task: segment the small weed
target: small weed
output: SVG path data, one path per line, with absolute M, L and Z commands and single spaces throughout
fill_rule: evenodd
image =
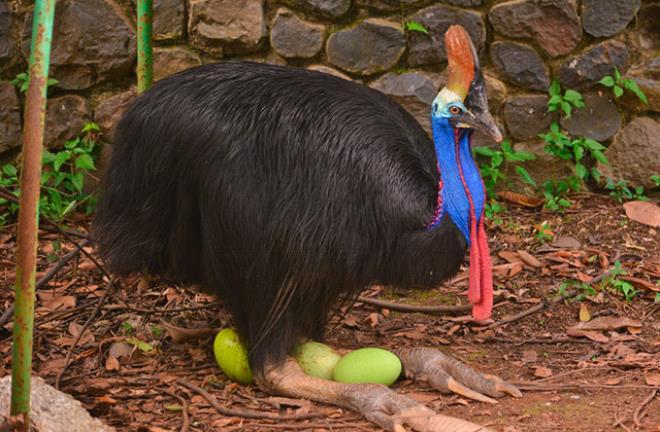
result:
M 553 239 L 555 235 L 547 221 L 545 221 L 540 224 L 535 225 L 534 228 L 535 234 L 534 232 L 534 237 L 539 243 L 544 243 Z
M 26 93 L 28 89 L 29 85 L 29 76 L 28 72 L 24 72 L 18 74 L 11 82 L 11 84 L 18 88 L 21 93 Z M 59 81 L 53 78 L 48 78 L 47 83 L 47 89 L 59 83 Z
M 602 78 L 599 83 L 604 86 L 612 89 L 614 95 L 617 99 L 624 94 L 624 89 L 628 90 L 635 94 L 644 104 L 648 105 L 648 99 L 644 93 L 633 79 L 623 77 L 618 69 L 615 66 L 614 76 L 607 75 Z
M 648 199 L 644 193 L 644 189 L 641 185 L 634 188 L 629 188 L 625 180 L 619 180 L 615 182 L 612 178 L 607 178 L 605 189 L 609 190 L 609 196 L 611 197 L 619 203 L 624 203 L 622 202 L 632 200 L 647 201 Z
M 618 279 L 618 276 L 628 274 L 622 267 L 620 261 L 616 261 L 613 268 L 610 272 L 609 276 L 602 281 L 601 285 L 601 289 L 607 289 L 622 294 L 625 300 L 629 302 L 635 297 L 638 292 L 633 286 L 632 284 L 626 281 Z
M 660 175 L 654 175 L 650 177 L 651 181 L 653 182 L 656 187 L 660 187 Z
M 405 30 L 412 32 L 416 32 L 426 34 L 428 35 L 429 33 L 428 29 L 422 24 L 418 22 L 413 20 L 410 20 L 405 22 Z
M 572 207 L 572 202 L 566 197 L 569 192 L 576 192 L 580 190 L 580 179 L 574 176 L 561 180 L 548 180 L 543 183 L 543 192 L 545 199 L 544 209 L 545 208 L 555 212 L 562 212 L 566 209 Z
M 120 328 L 123 334 L 128 335 L 132 334 L 136 331 L 131 323 L 126 321 L 121 323 Z
M 486 218 L 491 221 L 494 225 L 498 226 L 503 224 L 503 220 L 502 216 L 506 211 L 506 207 L 499 202 L 495 199 L 491 198 L 486 202 L 484 212 Z
M 508 163 L 523 162 L 529 161 L 535 159 L 535 155 L 529 152 L 514 150 L 509 140 L 505 140 L 500 145 L 500 149 L 495 149 L 487 146 L 475 147 L 473 150 L 475 154 L 486 158 L 485 163 L 481 163 L 479 167 L 489 196 L 495 197 L 495 187 L 498 182 L 508 180 L 505 172 Z M 515 167 L 515 171 L 522 181 L 533 186 L 537 186 L 534 180 L 523 166 L 519 165 Z
M 164 333 L 164 329 L 156 325 L 151 325 L 150 327 L 150 331 L 153 337 L 157 339 L 161 338 L 161 337 Z
M 549 89 L 550 100 L 549 98 L 547 105 L 548 112 L 554 112 L 560 109 L 567 118 L 570 118 L 572 113 L 573 108 L 580 108 L 584 107 L 584 103 L 582 95 L 577 91 L 570 89 L 565 90 L 562 95 L 562 90 L 559 81 L 555 80 L 554 79 Z
M 583 300 L 588 297 L 593 297 L 597 294 L 597 290 L 589 284 L 575 280 L 569 280 L 562 283 L 559 288 L 558 292 L 561 297 L 566 298 L 571 297 L 570 302 L 578 302 Z M 569 293 L 569 289 L 574 290 L 576 293 Z M 573 297 L 570 296 L 573 294 Z

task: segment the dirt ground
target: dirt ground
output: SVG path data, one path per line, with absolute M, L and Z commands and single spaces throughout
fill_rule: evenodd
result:
M 496 306 L 492 323 L 471 323 L 465 313 L 427 313 L 398 311 L 396 306 L 374 306 L 366 299 L 335 319 L 327 329 L 327 343 L 345 353 L 359 347 L 433 346 L 452 354 L 481 371 L 496 374 L 520 386 L 525 396 L 519 399 L 503 398 L 495 405 L 470 401 L 458 396 L 441 394 L 421 384 L 402 379 L 392 387 L 442 413 L 466 419 L 502 432 L 539 431 L 660 431 L 660 284 L 660 236 L 657 230 L 628 219 L 621 206 L 604 197 L 587 194 L 574 197 L 575 205 L 563 215 L 512 207 L 501 225 L 489 227 L 496 279 Z M 301 400 L 270 396 L 253 387 L 231 383 L 219 369 L 212 355 L 212 331 L 232 325 L 230 317 L 216 300 L 187 287 L 127 280 L 114 290 L 95 262 L 93 246 L 83 248 L 87 252 L 68 262 L 37 294 L 34 372 L 82 402 L 94 414 L 121 431 L 369 431 L 380 430 L 352 412 Z M 406 291 L 389 287 L 373 287 L 362 296 L 403 305 L 465 305 L 466 278 L 463 272 L 451 282 L 431 291 Z M 13 303 L 15 229 L 9 225 L 0 234 L 0 305 L 2 312 Z M 41 277 L 82 240 L 49 230 L 41 233 L 39 273 Z M 11 373 L 11 322 L 0 328 L 0 377 Z M 189 383 L 205 389 L 223 407 L 243 411 L 245 416 L 221 415 L 201 394 L 184 386 Z M 546 221 L 553 238 L 543 242 L 535 237 L 535 227 Z M 616 260 L 628 274 L 610 278 Z M 628 302 L 621 291 L 631 285 L 637 294 Z M 86 231 L 88 220 L 69 224 L 78 231 Z M 581 281 L 585 284 L 564 285 L 567 281 Z M 264 418 L 249 418 L 256 411 Z

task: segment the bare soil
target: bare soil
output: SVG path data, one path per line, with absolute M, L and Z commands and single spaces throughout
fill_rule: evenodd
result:
M 401 379 L 392 388 L 417 399 L 440 412 L 480 423 L 502 432 L 545 431 L 660 431 L 660 304 L 656 301 L 660 287 L 660 237 L 657 230 L 627 219 L 621 206 L 601 196 L 585 194 L 574 197 L 575 206 L 563 215 L 513 207 L 500 226 L 489 227 L 499 302 L 491 323 L 473 323 L 465 316 L 402 312 L 361 302 L 332 320 L 325 342 L 343 352 L 360 347 L 436 346 L 482 371 L 496 374 L 521 386 L 524 398 L 503 398 L 495 405 L 470 401 L 454 395 L 443 395 L 419 383 Z M 212 355 L 212 329 L 231 326 L 231 318 L 219 303 L 191 287 L 175 286 L 157 280 L 147 284 L 136 279 L 122 281 L 120 288 L 111 290 L 107 278 L 88 256 L 82 255 L 65 265 L 37 294 L 34 372 L 53 384 L 76 397 L 94 414 L 121 431 L 283 431 L 369 431 L 380 430 L 354 413 L 316 403 L 267 395 L 254 386 L 243 386 L 230 382 L 219 369 Z M 389 287 L 372 287 L 363 296 L 401 304 L 465 304 L 466 278 L 461 274 L 453 281 L 431 291 L 406 291 Z M 15 228 L 10 226 L 0 232 L 0 293 L 0 307 L 3 311 L 13 303 Z M 75 247 L 71 237 L 45 231 L 41 234 L 39 276 Z M 273 418 L 257 419 L 219 414 L 201 395 L 181 385 L 177 379 L 202 387 L 227 408 L 269 413 Z M 0 377 L 11 373 L 11 322 L 0 328 Z M 611 328 L 589 332 L 590 338 L 569 336 L 566 330 L 581 320 L 607 318 Z M 637 294 L 628 301 L 607 275 L 617 260 L 627 273 L 615 280 L 629 280 Z M 535 239 L 535 226 L 546 221 L 555 237 L 545 242 Z M 560 288 L 567 281 L 585 281 L 593 290 L 574 285 Z M 85 232 L 89 221 L 79 220 L 69 226 Z M 570 297 L 558 301 L 560 291 Z M 95 257 L 92 246 L 84 249 Z M 285 419 L 295 414 L 301 419 Z

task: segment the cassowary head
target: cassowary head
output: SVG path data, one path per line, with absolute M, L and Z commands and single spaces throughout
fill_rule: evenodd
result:
M 467 33 L 461 26 L 452 25 L 445 34 L 445 44 L 448 61 L 448 82 L 434 100 L 431 113 L 434 146 L 441 178 L 437 208 L 429 229 L 438 227 L 446 214 L 462 234 L 470 250 L 470 269 L 468 297 L 473 306 L 473 316 L 481 321 L 490 317 L 493 299 L 491 262 L 484 225 L 484 211 L 486 200 L 486 192 L 478 169 L 471 154 L 470 130 L 480 130 L 498 142 L 502 141 L 502 135 L 488 109 L 485 84 L 480 73 L 476 51 Z
M 502 135 L 489 112 L 488 108 L 485 84 L 481 74 L 476 50 L 466 31 L 460 25 L 452 25 L 445 34 L 445 45 L 448 61 L 448 79 L 447 84 L 438 94 L 433 103 L 432 110 L 432 117 L 435 122 L 448 122 L 452 128 L 464 128 L 480 130 L 490 136 L 497 142 L 502 142 Z

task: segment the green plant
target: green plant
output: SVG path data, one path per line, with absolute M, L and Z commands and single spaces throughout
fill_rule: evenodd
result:
M 575 176 L 574 176 L 559 180 L 547 180 L 542 184 L 545 201 L 544 207 L 552 211 L 562 212 L 566 209 L 571 207 L 572 203 L 567 197 L 569 192 L 576 192 L 580 190 L 580 179 Z
M 602 151 L 606 148 L 597 141 L 589 138 L 581 137 L 572 139 L 561 130 L 559 123 L 555 121 L 551 123 L 550 132 L 538 136 L 544 140 L 545 144 L 544 150 L 551 155 L 560 159 L 573 162 L 575 169 L 575 173 L 578 178 L 584 181 L 591 177 L 598 181 L 600 177 L 600 172 L 595 168 L 588 169 L 583 162 L 585 155 L 589 155 L 596 160 L 604 164 L 610 163 Z
M 660 175 L 654 175 L 650 178 L 656 187 L 660 187 Z
M 509 140 L 504 140 L 500 145 L 499 149 L 483 146 L 473 148 L 475 154 L 485 157 L 485 161 L 479 164 L 479 166 L 486 189 L 490 197 L 495 197 L 495 187 L 498 182 L 507 180 L 506 169 L 508 163 L 523 162 L 535 159 L 535 155 L 529 152 L 514 150 Z M 522 181 L 533 186 L 537 184 L 522 165 L 518 165 L 513 169 L 522 180 Z
M 55 152 L 45 150 L 42 159 L 41 192 L 39 205 L 40 211 L 44 216 L 54 220 L 60 220 L 78 207 L 84 206 L 84 212 L 89 213 L 94 210 L 95 202 L 94 195 L 83 190 L 85 176 L 96 169 L 95 162 L 99 155 L 100 148 L 97 143 L 97 138 L 100 131 L 99 127 L 93 123 L 88 123 L 83 128 L 79 137 L 66 142 L 64 148 Z M 17 197 L 20 192 L 19 187 L 18 170 L 14 164 L 5 164 L 0 171 L 0 184 Z M 16 213 L 18 206 L 9 200 L 0 198 L 0 226 L 4 225 Z
M 631 302 L 638 292 L 633 286 L 632 284 L 626 281 L 618 279 L 618 276 L 628 274 L 622 268 L 620 261 L 616 261 L 613 268 L 609 271 L 609 275 L 605 278 L 601 284 L 601 289 L 609 289 L 622 294 L 627 302 Z
M 621 97 L 624 93 L 624 89 L 628 90 L 635 94 L 643 103 L 648 105 L 648 99 L 644 93 L 633 79 L 623 77 L 619 70 L 615 66 L 614 72 L 614 76 L 609 75 L 605 76 L 598 82 L 604 86 L 612 89 L 615 98 Z
M 491 198 L 486 202 L 484 210 L 485 217 L 489 220 L 495 225 L 502 225 L 504 221 L 502 216 L 506 211 L 506 207 L 494 198 Z
M 405 30 L 413 32 L 417 32 L 426 34 L 430 34 L 427 28 L 422 24 L 418 22 L 413 20 L 408 20 L 410 21 L 405 21 Z
M 590 285 L 590 284 L 575 280 L 569 280 L 561 283 L 558 292 L 559 295 L 564 298 L 568 298 L 571 297 L 569 301 L 571 302 L 576 301 L 581 301 L 588 297 L 594 297 L 597 293 L 596 289 Z M 574 290 L 574 293 L 569 292 L 569 289 Z
M 644 194 L 644 189 L 641 185 L 636 187 L 631 190 L 628 186 L 626 180 L 620 180 L 616 181 L 608 177 L 606 181 L 605 189 L 610 190 L 609 196 L 611 197 L 619 203 L 630 200 L 648 201 L 648 198 Z
M 534 237 L 538 242 L 543 243 L 550 241 L 554 238 L 554 233 L 551 229 L 549 223 L 545 221 L 540 224 L 534 225 Z
M 135 330 L 133 325 L 129 322 L 127 321 L 120 323 L 120 328 L 123 334 L 128 335 L 134 333 Z
M 561 84 L 557 80 L 553 80 L 549 88 L 550 99 L 548 100 L 547 107 L 548 112 L 554 112 L 561 108 L 561 110 L 566 117 L 570 118 L 573 108 L 580 108 L 584 107 L 583 97 L 578 91 L 570 89 L 565 90 L 562 94 Z
M 19 91 L 23 93 L 27 92 L 29 84 L 29 76 L 28 72 L 24 72 L 16 75 L 16 77 L 10 82 L 19 89 Z M 53 78 L 48 78 L 47 83 L 47 88 L 55 85 L 59 83 L 59 81 Z

